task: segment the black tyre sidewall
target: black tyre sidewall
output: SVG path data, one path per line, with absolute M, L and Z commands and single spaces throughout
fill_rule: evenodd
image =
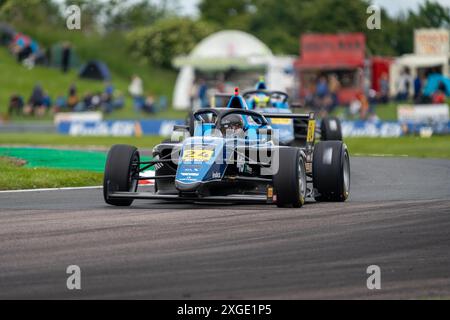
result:
M 135 190 L 131 190 L 132 187 L 130 179 L 131 167 L 132 161 L 136 156 L 139 161 L 139 153 L 136 147 L 125 145 L 114 145 L 108 153 L 105 169 L 103 189 L 105 202 L 108 204 L 118 206 L 128 206 L 132 204 L 133 200 L 131 199 L 109 199 L 107 195 L 111 192 L 124 192 L 137 191 Z
M 339 119 L 334 117 L 327 117 L 322 119 L 321 124 L 321 140 L 324 141 L 341 141 L 343 140 L 341 123 Z M 336 121 L 337 126 L 336 130 L 332 130 L 331 127 L 330 122 L 332 121 Z
M 273 180 L 276 196 L 277 194 L 277 207 L 293 207 L 297 208 L 302 206 L 304 202 L 304 197 L 302 198 L 300 194 L 299 175 L 301 174 L 298 169 L 300 164 L 301 154 L 300 149 L 292 148 L 279 148 L 279 165 L 278 172 L 273 176 Z M 304 161 L 303 164 L 303 171 L 304 167 Z
M 348 193 L 346 193 L 344 185 L 344 166 L 346 159 L 346 154 L 350 162 L 348 151 L 346 145 L 339 141 L 325 141 L 319 143 L 315 146 L 313 160 L 313 183 L 314 187 L 320 195 L 316 197 L 316 201 L 345 201 L 348 197 Z M 331 148 L 332 150 L 332 155 L 331 164 L 324 164 L 324 153 Z M 350 169 L 349 171 L 349 190 L 350 188 Z

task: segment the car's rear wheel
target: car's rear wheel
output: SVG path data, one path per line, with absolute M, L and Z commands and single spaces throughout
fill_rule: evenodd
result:
M 136 192 L 138 185 L 140 155 L 136 147 L 125 145 L 116 145 L 111 148 L 108 154 L 105 168 L 103 190 L 105 203 L 116 206 L 130 206 L 134 199 L 113 199 L 109 198 L 109 194 L 113 192 Z
M 350 192 L 350 165 L 349 154 L 346 145 L 340 141 L 325 141 L 317 144 L 314 149 L 313 160 L 313 185 L 316 192 L 315 199 L 317 201 L 326 201 L 343 202 L 347 200 Z
M 326 117 L 322 119 L 321 124 L 321 140 L 324 141 L 342 141 L 343 139 L 341 123 L 339 119 L 335 117 Z
M 290 207 L 299 208 L 304 204 L 306 196 L 306 172 L 304 159 L 300 150 L 296 148 L 280 148 L 279 153 L 278 172 L 273 177 L 273 182 L 276 195 L 276 203 L 278 207 Z

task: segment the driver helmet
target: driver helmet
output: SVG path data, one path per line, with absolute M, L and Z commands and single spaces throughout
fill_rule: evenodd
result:
M 237 114 L 232 114 L 230 115 L 225 117 L 222 122 L 222 131 L 224 135 L 229 130 L 231 130 L 236 131 L 244 128 L 244 124 L 241 116 Z
M 265 108 L 269 105 L 270 99 L 271 98 L 267 95 L 258 94 L 254 96 L 254 102 L 255 108 Z

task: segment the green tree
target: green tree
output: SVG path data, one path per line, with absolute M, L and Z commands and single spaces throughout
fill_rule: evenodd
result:
M 415 25 L 424 28 L 450 28 L 450 10 L 448 7 L 444 7 L 436 2 L 432 2 L 428 0 L 419 6 L 419 10 L 417 14 L 411 11 L 409 12 L 409 16 L 408 21 L 411 25 Z
M 48 24 L 49 25 L 55 25 L 62 22 L 63 19 L 60 13 L 59 6 L 51 0 L 23 0 L 19 1 L 15 0 L 0 0 L 0 20 L 7 22 L 16 26 L 29 25 L 27 26 Z
M 149 27 L 138 28 L 128 34 L 127 38 L 132 56 L 138 60 L 142 60 L 152 65 L 170 68 L 173 60 L 176 56 L 186 54 L 190 52 L 198 42 L 215 30 L 213 26 L 205 22 L 199 22 L 186 18 L 171 18 L 169 19 L 161 20 Z
M 167 14 L 165 6 L 158 6 L 146 0 L 141 0 L 137 2 L 133 2 L 129 0 L 110 0 L 105 7 L 105 17 L 106 15 L 105 27 L 107 31 L 113 31 L 117 30 L 124 31 L 128 31 L 137 27 L 149 26 L 156 22 L 157 20 L 165 18 Z
M 243 30 L 248 30 L 252 17 L 256 10 L 255 3 L 259 0 L 229 0 L 225 1 L 209 0 L 203 0 L 199 5 L 199 9 L 201 13 L 201 19 L 210 23 L 216 24 L 222 28 L 227 28 Z

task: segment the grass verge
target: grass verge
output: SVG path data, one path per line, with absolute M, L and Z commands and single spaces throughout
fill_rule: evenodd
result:
M 437 136 L 429 138 L 410 137 L 392 138 L 346 138 L 345 141 L 349 149 L 351 155 L 365 155 L 370 156 L 377 155 L 400 156 L 404 156 L 420 158 L 439 158 L 450 159 L 450 136 Z
M 390 138 L 345 138 L 345 141 L 352 155 L 382 155 L 405 156 L 423 158 L 443 158 L 450 159 L 450 136 L 437 136 L 429 138 L 410 137 Z M 0 134 L 0 145 L 37 146 L 53 146 L 57 147 L 62 146 L 86 148 L 93 147 L 97 147 L 108 148 L 115 144 L 126 144 L 133 145 L 139 148 L 150 149 L 161 142 L 164 138 L 156 136 L 132 137 L 75 137 L 53 134 L 19 134 Z
M 116 144 L 124 144 L 133 145 L 139 148 L 151 149 L 154 146 L 161 142 L 164 138 L 156 136 L 134 137 L 76 137 L 53 134 L 29 134 L 17 133 L 10 134 L 2 133 L 0 136 L 0 145 L 40 146 L 64 146 L 88 148 L 91 147 L 99 147 L 108 148 Z
M 72 170 L 66 170 L 39 168 L 23 168 L 23 161 L 15 159 L 0 157 L 0 172 L 2 173 L 0 176 L 0 190 L 36 189 L 43 188 L 81 187 L 86 186 L 97 186 L 102 184 L 103 174 L 84 171 Z

